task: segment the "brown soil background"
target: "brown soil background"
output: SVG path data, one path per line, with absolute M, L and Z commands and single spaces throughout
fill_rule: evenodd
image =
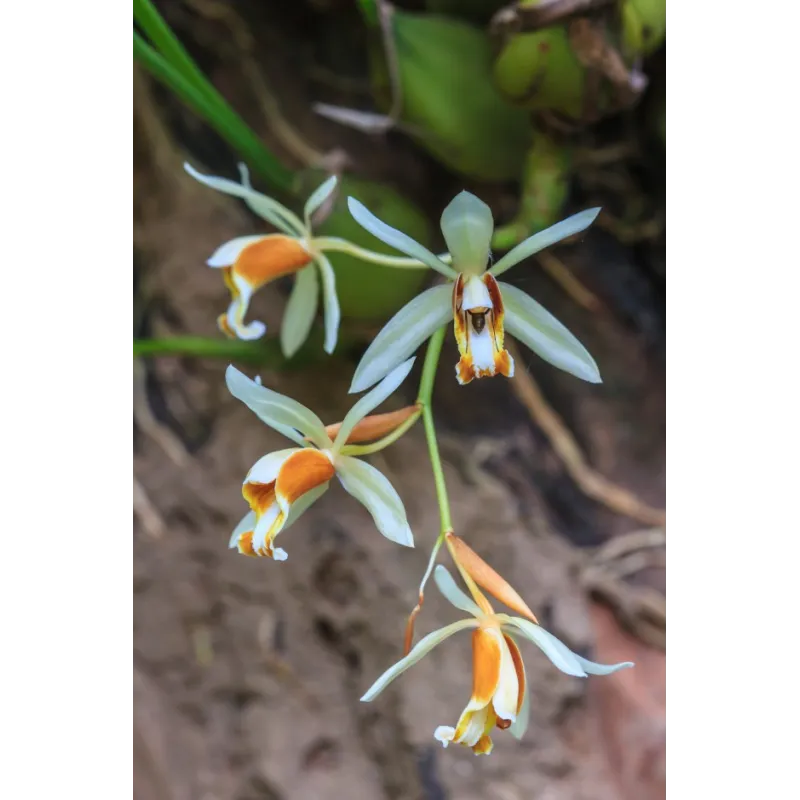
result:
M 229 532 L 244 512 L 240 481 L 258 457 L 285 444 L 226 392 L 221 361 L 174 358 L 135 361 L 134 495 L 134 767 L 136 800 L 445 800 L 612 800 L 646 800 L 665 796 L 664 617 L 652 609 L 664 600 L 663 537 L 648 521 L 617 513 L 586 494 L 569 474 L 551 441 L 503 379 L 481 381 L 462 389 L 451 379 L 456 347 L 445 346 L 434 403 L 457 531 L 521 591 L 544 625 L 577 650 L 601 661 L 634 659 L 636 669 L 584 682 L 561 674 L 532 646 L 524 651 L 533 698 L 531 727 L 521 744 L 498 731 L 492 756 L 478 759 L 462 747 L 443 750 L 431 736 L 437 724 L 454 724 L 470 692 L 469 637 L 453 638 L 405 675 L 372 704 L 360 704 L 359 695 L 401 653 L 403 629 L 438 526 L 438 514 L 421 427 L 373 459 L 403 496 L 418 547 L 402 549 L 380 537 L 364 509 L 336 486 L 287 533 L 285 564 L 243 558 L 226 548 Z M 586 344 L 603 370 L 605 384 L 592 387 L 558 372 L 525 351 L 517 368 L 528 368 L 595 470 L 656 509 L 664 505 L 663 238 L 633 246 L 595 229 L 582 242 L 558 252 L 570 269 L 602 302 L 602 311 L 590 312 L 579 306 L 534 263 L 525 263 L 524 285 Z M 180 168 L 186 157 L 205 170 L 233 176 L 235 158 L 203 125 L 142 75 L 135 76 L 134 226 L 136 335 L 216 335 L 215 318 L 226 303 L 226 289 L 204 261 L 221 241 L 254 231 L 254 221 L 240 204 L 194 183 Z M 335 146 L 358 155 L 358 173 L 402 187 L 436 218 L 439 199 L 463 187 L 398 136 L 375 143 L 312 117 L 308 98 L 331 100 L 314 80 L 315 3 L 276 8 L 250 2 L 239 10 L 259 50 L 254 63 L 268 77 L 287 119 L 323 152 Z M 216 3 L 160 3 L 162 10 L 216 84 L 265 139 L 275 141 L 243 76 L 245 57 Z M 346 392 L 355 362 L 332 358 L 310 372 L 261 373 L 265 383 L 310 405 L 328 422 L 337 421 L 352 403 Z M 418 621 L 418 635 L 455 620 L 454 611 L 432 590 Z M 286 289 L 278 284 L 259 293 L 253 314 L 277 329 Z M 496 209 L 513 208 L 513 187 L 477 189 Z M 413 398 L 414 381 L 389 403 L 399 406 Z M 651 544 L 629 557 L 639 535 Z M 609 553 L 619 542 L 628 555 Z

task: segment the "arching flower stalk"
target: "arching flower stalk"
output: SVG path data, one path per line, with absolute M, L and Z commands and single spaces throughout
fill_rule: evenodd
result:
M 493 728 L 506 729 L 519 740 L 529 724 L 530 694 L 521 653 L 514 637 L 520 637 L 536 644 L 559 670 L 573 676 L 606 675 L 633 665 L 629 661 L 608 666 L 592 662 L 574 653 L 555 637 L 531 619 L 494 612 L 489 602 L 472 581 L 467 581 L 473 597 L 467 596 L 457 585 L 447 570 L 439 564 L 434 571 L 434 579 L 439 590 L 455 607 L 471 615 L 468 619 L 460 620 L 428 634 L 402 659 L 387 670 L 360 699 L 365 702 L 371 702 L 396 678 L 426 655 L 436 646 L 459 631 L 472 629 L 473 673 L 471 696 L 455 727 L 439 725 L 433 735 L 446 747 L 452 742 L 470 747 L 476 755 L 489 754 L 493 747 L 491 732 Z M 496 589 L 504 594 L 508 590 L 500 584 Z M 500 578 L 501 582 L 516 596 L 516 592 Z
M 419 414 L 415 406 L 371 420 L 367 415 L 397 389 L 411 369 L 414 359 L 409 359 L 394 370 L 375 388 L 359 400 L 330 435 L 318 416 L 297 401 L 268 389 L 230 365 L 226 371 L 226 382 L 232 394 L 247 405 L 263 422 L 295 442 L 297 446 L 265 455 L 250 470 L 244 481 L 242 492 L 251 509 L 234 529 L 229 545 L 246 555 L 286 560 L 286 551 L 273 545 L 276 536 L 296 521 L 302 513 L 326 491 L 335 475 L 346 490 L 367 508 L 380 532 L 389 539 L 405 546 L 413 547 L 413 538 L 402 501 L 388 480 L 378 469 L 354 456 L 374 452 L 392 442 L 398 433 L 408 429 Z M 360 442 L 388 433 L 386 437 L 373 445 L 347 444 L 350 440 Z
M 594 221 L 600 209 L 594 208 L 576 214 L 528 238 L 503 256 L 487 272 L 494 224 L 490 208 L 473 194 L 463 191 L 453 199 L 441 215 L 441 229 L 448 247 L 452 267 L 416 241 L 380 220 L 354 198 L 348 198 L 348 205 L 353 216 L 365 229 L 386 243 L 443 275 L 448 282 L 430 288 L 413 299 L 388 322 L 368 348 L 356 370 L 350 392 L 360 392 L 371 386 L 412 353 L 451 317 L 461 357 L 456 366 L 456 377 L 461 385 L 479 378 L 501 374 L 511 378 L 514 370 L 513 360 L 503 345 L 506 330 L 548 362 L 586 381 L 597 383 L 601 380 L 597 366 L 589 353 L 569 331 L 529 295 L 514 286 L 495 280 L 504 272 L 527 257 L 565 238 L 584 230 Z

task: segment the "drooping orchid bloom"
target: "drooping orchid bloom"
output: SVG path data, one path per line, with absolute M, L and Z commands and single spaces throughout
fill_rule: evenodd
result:
M 331 438 L 319 417 L 297 401 L 268 389 L 229 365 L 225 378 L 230 392 L 249 407 L 263 422 L 295 442 L 298 446 L 264 455 L 250 470 L 244 481 L 242 492 L 251 509 L 236 527 L 228 545 L 246 555 L 286 560 L 286 551 L 274 546 L 275 537 L 289 526 L 326 491 L 332 478 L 336 476 L 346 490 L 367 508 L 380 532 L 390 540 L 413 548 L 413 538 L 402 501 L 386 477 L 371 464 L 350 455 L 348 441 L 361 440 L 367 435 L 378 435 L 390 429 L 399 417 L 408 418 L 407 410 L 396 416 L 382 415 L 373 425 L 363 418 L 395 391 L 408 374 L 413 364 L 413 357 L 397 367 L 371 391 L 359 400 L 337 426 L 335 438 Z
M 528 294 L 509 284 L 498 282 L 496 278 L 527 257 L 587 228 L 595 220 L 600 208 L 589 209 L 574 215 L 528 238 L 503 256 L 487 271 L 494 224 L 490 208 L 473 194 L 463 191 L 446 206 L 441 218 L 441 229 L 449 250 L 452 267 L 409 236 L 381 221 L 356 199 L 348 197 L 348 206 L 355 220 L 379 239 L 444 275 L 449 282 L 428 289 L 412 300 L 389 321 L 368 348 L 356 370 L 350 392 L 360 392 L 371 386 L 412 353 L 452 316 L 460 355 L 455 374 L 460 384 L 465 384 L 474 379 L 501 374 L 511 378 L 514 370 L 513 360 L 504 346 L 505 330 L 547 361 L 585 381 L 597 383 L 601 380 L 597 366 L 589 353 L 569 331 Z
M 328 200 L 338 183 L 335 175 L 329 178 L 311 194 L 305 205 L 302 220 L 288 208 L 252 188 L 246 166 L 239 164 L 241 183 L 222 178 L 203 175 L 185 163 L 184 169 L 198 181 L 218 191 L 241 198 L 253 212 L 278 229 L 279 233 L 238 237 L 220 246 L 207 261 L 208 266 L 221 269 L 232 299 L 227 312 L 218 317 L 218 324 L 223 333 L 232 338 L 254 340 L 264 335 L 267 327 L 260 321 L 244 322 L 252 295 L 264 285 L 282 276 L 296 274 L 296 280 L 286 308 L 280 333 L 281 346 L 285 357 L 293 356 L 307 338 L 317 311 L 319 296 L 319 282 L 322 281 L 325 324 L 324 350 L 330 354 L 336 346 L 340 317 L 340 310 L 336 292 L 334 271 L 326 256 L 312 243 L 311 216 Z
M 439 725 L 433 735 L 446 747 L 452 742 L 470 747 L 476 755 L 489 754 L 493 747 L 491 732 L 493 728 L 506 729 L 519 740 L 527 729 L 530 706 L 530 694 L 522 657 L 514 636 L 520 636 L 535 643 L 559 670 L 573 676 L 606 675 L 633 665 L 630 661 L 607 666 L 594 663 L 572 652 L 557 638 L 529 619 L 494 612 L 486 597 L 472 586 L 474 600 L 462 591 L 445 568 L 440 565 L 435 568 L 434 578 L 439 591 L 457 608 L 471 615 L 468 619 L 460 620 L 427 635 L 402 659 L 387 670 L 360 699 L 365 702 L 372 701 L 396 678 L 447 638 L 462 630 L 472 629 L 473 673 L 471 696 L 455 727 Z M 509 587 L 499 589 L 503 594 L 509 590 L 511 599 L 520 597 Z M 528 606 L 517 609 L 524 613 Z

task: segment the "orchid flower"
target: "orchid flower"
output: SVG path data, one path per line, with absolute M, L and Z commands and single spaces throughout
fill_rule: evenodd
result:
M 239 164 L 241 183 L 222 178 L 203 175 L 185 163 L 184 169 L 198 181 L 218 191 L 241 198 L 252 211 L 278 229 L 279 233 L 238 237 L 221 245 L 208 260 L 208 266 L 221 269 L 232 298 L 228 310 L 218 318 L 218 326 L 228 337 L 249 340 L 259 339 L 266 331 L 266 326 L 260 321 L 244 322 L 251 298 L 258 289 L 281 276 L 297 274 L 284 316 L 280 334 L 282 350 L 286 358 L 294 355 L 307 338 L 317 311 L 320 280 L 322 284 L 325 322 L 324 350 L 330 354 L 336 346 L 340 317 L 333 267 L 321 250 L 314 246 L 311 228 L 311 217 L 328 199 L 336 187 L 337 177 L 330 177 L 312 193 L 305 204 L 302 220 L 286 207 L 252 188 L 246 166 Z
M 356 199 L 348 197 L 348 206 L 353 216 L 365 229 L 384 242 L 442 274 L 449 282 L 425 290 L 399 311 L 379 333 L 365 353 L 355 373 L 350 392 L 360 392 L 370 387 L 410 355 L 452 316 L 460 355 L 455 374 L 460 384 L 497 374 L 513 377 L 514 361 L 504 346 L 505 329 L 546 361 L 586 381 L 597 383 L 601 381 L 597 366 L 589 353 L 569 331 L 528 294 L 509 284 L 498 282 L 496 278 L 527 257 L 563 239 L 586 229 L 596 218 L 599 208 L 582 211 L 528 238 L 508 252 L 487 271 L 494 224 L 490 208 L 473 194 L 463 191 L 448 204 L 441 217 L 441 229 L 449 250 L 452 267 L 409 236 L 381 221 Z
M 382 674 L 361 699 L 365 702 L 372 701 L 396 678 L 447 638 L 462 630 L 472 629 L 473 673 L 472 694 L 456 726 L 438 726 L 433 736 L 446 747 L 452 742 L 470 747 L 476 755 L 490 753 L 493 747 L 490 734 L 493 728 L 507 729 L 519 740 L 527 729 L 530 706 L 530 697 L 523 660 L 514 636 L 530 640 L 539 647 L 557 668 L 569 675 L 584 677 L 590 674 L 607 675 L 634 664 L 628 661 L 608 666 L 592 662 L 570 651 L 561 641 L 530 619 L 494 612 L 486 597 L 472 586 L 475 601 L 461 590 L 445 567 L 438 565 L 433 577 L 439 590 L 450 603 L 472 617 L 448 625 L 427 635 L 403 658 Z
M 413 538 L 402 501 L 386 477 L 375 467 L 347 453 L 361 451 L 358 447 L 348 446 L 348 441 L 363 441 L 366 434 L 378 435 L 408 417 L 408 413 L 381 415 L 374 425 L 366 416 L 398 388 L 413 366 L 413 358 L 401 364 L 353 406 L 341 423 L 327 430 L 318 416 L 297 401 L 268 389 L 229 365 L 225 378 L 230 392 L 249 407 L 263 422 L 295 442 L 297 446 L 265 455 L 251 468 L 244 481 L 242 492 L 251 509 L 233 531 L 229 545 L 245 555 L 270 557 L 276 560 L 285 560 L 287 556 L 283 549 L 274 547 L 275 537 L 290 525 L 327 490 L 331 479 L 336 476 L 346 490 L 367 508 L 380 532 L 391 541 L 413 548 Z M 332 429 L 337 431 L 333 440 L 329 434 Z

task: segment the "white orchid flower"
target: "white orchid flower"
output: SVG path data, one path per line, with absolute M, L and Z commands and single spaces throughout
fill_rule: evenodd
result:
M 607 675 L 633 665 L 630 661 L 607 666 L 592 662 L 572 652 L 559 640 L 536 623 L 527 619 L 494 612 L 485 597 L 479 593 L 474 593 L 480 604 L 461 591 L 445 567 L 438 565 L 433 576 L 440 592 L 457 608 L 470 614 L 471 618 L 458 621 L 427 635 L 402 659 L 387 670 L 360 699 L 365 702 L 372 701 L 396 678 L 447 638 L 462 630 L 473 629 L 473 685 L 471 697 L 456 726 L 438 726 L 433 735 L 446 747 L 452 742 L 470 747 L 476 755 L 490 753 L 494 746 L 490 734 L 493 728 L 507 729 L 519 740 L 528 726 L 530 698 L 523 661 L 514 636 L 530 640 L 539 647 L 559 670 L 573 676 Z M 516 598 L 516 592 L 507 587 Z
M 324 349 L 329 354 L 335 349 L 340 321 L 340 308 L 336 292 L 334 271 L 326 256 L 313 242 L 310 217 L 328 200 L 336 187 L 337 177 L 331 176 L 311 194 L 305 205 L 302 220 L 288 208 L 252 188 L 246 166 L 239 164 L 241 183 L 222 178 L 203 175 L 185 163 L 184 169 L 198 181 L 218 191 L 241 198 L 252 211 L 278 229 L 279 233 L 238 237 L 220 246 L 208 260 L 208 266 L 221 269 L 232 298 L 227 312 L 218 318 L 218 326 L 228 337 L 249 340 L 259 339 L 267 330 L 261 321 L 244 322 L 251 298 L 259 288 L 280 277 L 296 273 L 297 277 L 285 311 L 280 333 L 282 351 L 287 358 L 293 356 L 307 339 L 318 308 L 320 281 L 323 294 L 325 329 Z
M 473 194 L 463 191 L 452 200 L 441 216 L 441 227 L 452 262 L 452 267 L 416 241 L 377 218 L 357 200 L 348 197 L 348 206 L 354 218 L 374 236 L 443 275 L 449 282 L 426 290 L 411 301 L 388 322 L 368 348 L 356 370 L 350 392 L 360 392 L 374 384 L 413 352 L 452 316 L 461 358 L 456 367 L 456 377 L 462 385 L 474 379 L 499 374 L 512 377 L 514 369 L 513 359 L 504 348 L 505 329 L 549 363 L 586 381 L 597 383 L 601 381 L 596 363 L 580 342 L 557 320 L 528 294 L 513 286 L 496 280 L 502 273 L 529 256 L 565 238 L 584 230 L 594 221 L 600 209 L 592 208 L 574 215 L 528 238 L 503 256 L 487 271 L 494 224 L 490 208 Z
M 251 509 L 236 527 L 228 545 L 246 555 L 271 557 L 276 560 L 285 560 L 287 556 L 283 549 L 274 547 L 275 537 L 294 522 L 308 507 L 324 493 L 335 474 L 346 490 L 367 508 L 380 532 L 391 541 L 413 548 L 413 538 L 402 501 L 388 479 L 372 465 L 348 454 L 348 441 L 363 441 L 367 435 L 379 435 L 409 416 L 408 410 L 380 416 L 375 424 L 364 418 L 398 388 L 408 374 L 414 362 L 413 358 L 399 365 L 377 386 L 358 401 L 339 424 L 327 429 L 317 415 L 297 401 L 268 389 L 230 365 L 226 371 L 226 383 L 231 393 L 245 404 L 265 423 L 299 445 L 265 455 L 252 467 L 244 481 L 242 492 Z M 333 430 L 338 431 L 332 439 L 328 432 Z

